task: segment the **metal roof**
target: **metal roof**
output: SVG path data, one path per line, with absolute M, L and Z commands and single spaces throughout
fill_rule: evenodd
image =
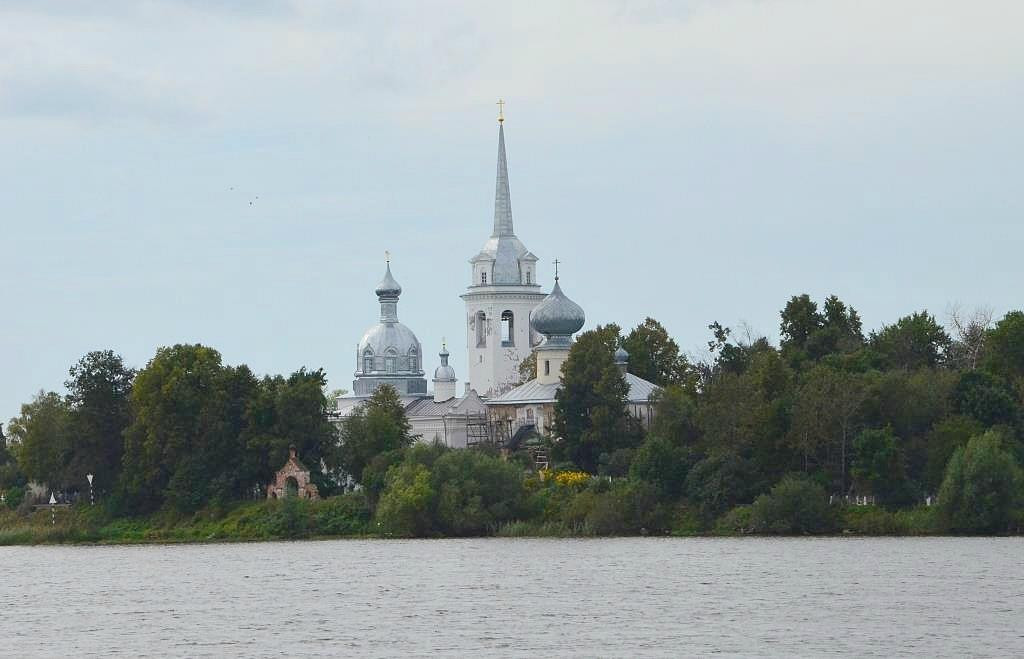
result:
M 560 383 L 540 384 L 535 378 L 497 397 L 487 400 L 487 405 L 543 404 L 555 402 L 557 392 L 560 387 Z M 651 394 L 660 388 L 656 385 L 630 373 L 625 373 L 625 379 L 629 387 L 628 402 L 633 403 L 646 403 L 649 399 Z

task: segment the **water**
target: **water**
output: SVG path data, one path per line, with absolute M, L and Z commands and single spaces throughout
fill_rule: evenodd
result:
M 409 654 L 439 656 L 673 656 L 710 654 L 816 656 L 831 654 L 858 655 L 1003 656 L 1024 654 L 1024 539 L 636 539 L 585 540 L 497 539 L 410 541 L 356 541 L 121 547 L 0 547 L 0 654 L 7 656 L 388 656 Z

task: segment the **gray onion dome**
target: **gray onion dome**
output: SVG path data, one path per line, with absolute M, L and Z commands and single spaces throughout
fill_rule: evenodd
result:
M 582 328 L 585 322 L 585 315 L 583 309 L 577 304 L 564 295 L 556 278 L 555 284 L 551 293 L 535 307 L 530 316 L 530 321 L 534 330 L 546 337 L 559 336 L 571 336 Z
M 620 364 L 624 364 L 628 363 L 629 357 L 629 353 L 620 345 L 616 350 L 614 354 L 614 359 L 615 363 Z
M 378 297 L 398 297 L 402 292 L 402 288 L 394 278 L 390 270 L 390 264 L 388 263 L 386 272 L 384 277 L 378 285 L 375 292 Z

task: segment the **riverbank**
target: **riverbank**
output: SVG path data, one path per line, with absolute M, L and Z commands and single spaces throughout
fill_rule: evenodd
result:
M 363 497 L 358 494 L 349 494 L 314 502 L 296 500 L 241 502 L 225 507 L 210 507 L 187 517 L 166 512 L 142 517 L 114 517 L 101 507 L 84 504 L 57 510 L 53 519 L 49 509 L 41 509 L 24 516 L 11 511 L 0 512 L 0 546 L 56 544 L 148 544 L 270 541 L 274 540 L 395 537 L 382 531 L 374 522 Z M 493 529 L 485 535 L 510 538 L 542 537 L 561 538 L 632 536 L 643 535 L 686 537 L 804 535 L 755 533 L 749 527 L 749 506 L 741 506 L 726 514 L 710 528 L 702 528 L 685 509 L 678 510 L 668 528 L 621 532 L 599 529 L 590 524 L 541 519 L 512 521 Z M 835 506 L 837 523 L 833 531 L 815 535 L 830 536 L 939 536 L 935 508 L 923 507 L 893 512 L 874 506 Z

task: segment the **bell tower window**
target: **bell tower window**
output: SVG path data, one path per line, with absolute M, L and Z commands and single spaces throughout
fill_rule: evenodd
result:
M 486 271 L 482 271 L 481 274 L 481 284 L 486 286 L 487 282 L 487 275 Z
M 510 347 L 514 346 L 514 317 L 512 311 L 506 310 L 501 313 L 501 342 L 502 347 Z

